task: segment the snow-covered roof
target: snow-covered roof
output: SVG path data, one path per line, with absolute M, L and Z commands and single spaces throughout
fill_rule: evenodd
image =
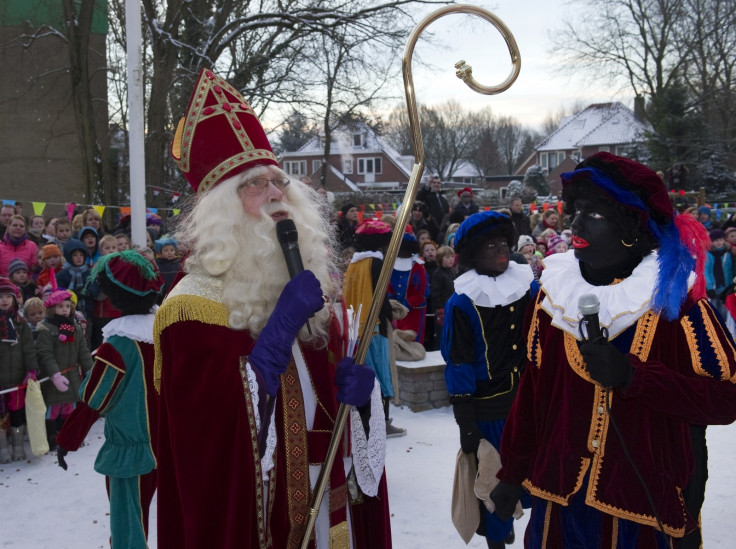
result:
M 537 147 L 537 151 L 555 151 L 577 149 L 586 146 L 627 144 L 642 141 L 644 132 L 649 129 L 649 125 L 637 119 L 633 111 L 619 102 L 592 104 L 576 115 L 563 118 L 558 129 L 550 135 Z
M 364 124 L 359 123 L 353 128 L 342 126 L 332 131 L 332 142 L 329 154 L 345 156 L 373 154 L 385 154 L 408 178 L 411 173 L 412 158 L 411 162 L 407 162 L 408 157 L 400 154 L 381 137 L 376 134 L 371 128 Z M 324 153 L 323 136 L 315 136 L 296 151 L 285 152 L 281 154 L 281 158 L 313 156 L 321 157 Z M 361 146 L 357 147 L 353 146 L 353 138 L 354 134 L 361 134 L 362 138 Z

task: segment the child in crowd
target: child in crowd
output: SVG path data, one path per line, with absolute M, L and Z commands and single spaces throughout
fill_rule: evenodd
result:
M 558 235 L 552 235 L 548 241 L 548 247 L 547 256 L 558 253 L 564 253 L 568 251 L 568 245 L 562 237 Z
M 39 365 L 43 375 L 51 377 L 51 383 L 41 383 L 44 401 L 47 405 L 46 426 L 50 450 L 56 449 L 56 433 L 73 410 L 75 403 L 80 400 L 78 395 L 82 380 L 81 368 L 84 375 L 92 368 L 92 361 L 82 328 L 76 321 L 71 291 L 57 288 L 55 278 L 51 278 L 51 284 L 44 289 L 44 305 L 46 309 L 46 318 L 37 325 L 38 334 L 36 345 Z
M 57 277 L 57 281 L 60 288 L 67 289 L 75 293 L 79 301 L 77 305 L 76 309 L 84 314 L 87 319 L 91 318 L 93 306 L 92 300 L 88 298 L 85 288 L 90 269 L 86 262 L 87 256 L 87 250 L 85 245 L 78 239 L 70 239 L 64 247 L 64 255 L 66 262 L 62 270 Z
M 159 270 L 164 280 L 164 286 L 161 293 L 161 299 L 165 296 L 171 288 L 181 267 L 181 261 L 178 255 L 178 242 L 172 237 L 166 235 L 160 239 L 155 241 L 155 245 L 157 256 L 156 262 Z
M 35 215 L 30 218 L 28 231 L 28 235 L 38 246 L 46 242 L 45 238 L 43 238 L 43 231 L 45 223 L 44 217 L 39 215 Z
M 86 226 L 79 231 L 78 239 L 81 240 L 85 247 L 86 253 L 86 263 L 90 268 L 94 265 L 101 255 L 99 249 L 99 237 L 96 229 L 92 227 Z
M 31 329 L 19 313 L 19 304 L 20 292 L 8 278 L 0 277 L 0 391 L 21 385 L 29 377 L 35 378 L 38 367 L 36 353 Z M 25 391 L 20 389 L 0 395 L 0 463 L 8 463 L 12 460 L 18 461 L 27 459 L 24 449 L 25 427 Z M 10 433 L 12 448 L 12 455 L 7 434 Z
M 41 261 L 40 259 L 41 270 L 36 279 L 36 284 L 40 289 L 50 283 L 50 271 L 53 270 L 56 276 L 61 271 L 63 262 L 61 250 L 54 244 L 46 244 L 41 249 Z
M 95 349 L 101 345 L 103 341 L 103 328 L 112 320 L 120 317 L 120 311 L 114 306 L 109 297 L 96 283 L 87 283 L 85 286 L 87 296 L 92 299 L 93 304 L 93 308 L 91 320 L 91 340 L 90 349 Z M 105 235 L 100 241 L 100 248 L 101 258 L 117 252 L 117 239 L 111 235 Z
M 536 250 L 540 255 L 541 253 L 542 257 L 546 256 L 548 247 L 546 239 L 542 237 L 538 237 L 536 241 Z
M 517 245 L 518 252 L 523 255 L 532 269 L 535 280 L 538 280 L 543 268 L 540 255 L 537 255 L 535 243 L 531 236 L 527 235 L 521 235 L 518 240 Z
M 435 333 L 435 314 L 432 306 L 431 299 L 427 299 L 427 307 L 425 321 L 425 331 L 424 346 L 426 351 L 433 351 L 438 349 L 439 338 Z M 437 268 L 436 255 L 438 247 L 434 241 L 430 240 L 426 240 L 420 243 L 420 256 L 424 259 L 428 282 L 431 281 L 432 275 Z
M 437 269 L 433 272 L 430 284 L 430 300 L 435 313 L 435 323 L 437 331 L 437 338 L 439 341 L 441 334 L 441 330 L 444 320 L 444 308 L 445 304 L 454 291 L 454 280 L 457 275 L 455 264 L 455 252 L 453 248 L 449 246 L 441 246 L 437 252 L 436 260 L 437 264 Z
M 32 331 L 34 342 L 37 338 L 38 333 L 37 329 L 38 325 L 43 319 L 45 315 L 45 309 L 43 305 L 43 301 L 38 297 L 32 297 L 23 303 L 23 316 Z
M 120 252 L 126 250 L 131 249 L 131 244 L 130 239 L 127 234 L 121 232 L 114 235 L 116 239 L 117 245 L 117 251 Z
M 57 436 L 58 447 L 57 452 L 59 466 L 66 470 L 66 453 L 77 450 L 93 424 L 101 416 L 105 416 L 105 442 L 99 452 L 94 467 L 97 472 L 106 476 L 110 505 L 111 544 L 116 547 L 146 548 L 149 506 L 156 487 L 156 462 L 152 444 L 157 423 L 158 394 L 153 385 L 153 344 L 154 304 L 164 282 L 154 265 L 132 249 L 121 252 L 103 256 L 92 271 L 93 280 L 122 312 L 122 316 L 104 327 L 104 344 L 98 349 L 92 370 L 83 382 L 80 395 L 82 399 Z
M 28 268 L 26 264 L 19 258 L 15 258 L 9 263 L 8 276 L 13 283 L 17 286 L 21 293 L 23 303 L 36 295 L 37 287 L 29 275 Z
M 109 235 L 105 235 L 100 239 L 99 246 L 100 255 L 103 256 L 108 255 L 117 251 L 117 240 L 115 236 Z
M 67 217 L 61 217 L 56 219 L 54 224 L 55 230 L 55 237 L 49 240 L 48 244 L 55 244 L 62 250 L 72 236 L 72 227 L 71 223 Z
M 714 229 L 709 234 L 712 245 L 706 256 L 705 267 L 706 291 L 711 304 L 718 312 L 724 320 L 728 317 L 728 312 L 725 307 L 721 294 L 733 280 L 734 276 L 733 262 L 731 255 L 726 248 L 725 237 L 725 232 L 720 229 Z

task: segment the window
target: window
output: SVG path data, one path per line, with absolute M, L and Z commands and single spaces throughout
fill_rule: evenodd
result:
M 348 175 L 353 173 L 353 160 L 351 159 L 343 159 L 342 170 L 343 173 Z
M 599 152 L 610 152 L 610 147 L 608 146 L 599 146 L 598 149 Z
M 547 153 L 541 153 L 540 157 L 541 161 L 541 166 L 543 169 L 547 169 L 548 167 L 548 160 Z
M 312 173 L 314 173 L 321 169 L 322 163 L 322 161 L 320 160 L 313 160 L 312 163 Z
M 300 161 L 284 161 L 284 170 L 287 175 L 296 176 L 302 176 L 306 175 L 306 163 L 305 159 Z
M 374 158 L 358 158 L 358 174 L 367 174 L 369 173 L 378 174 L 382 173 L 382 160 L 379 156 Z
M 353 134 L 353 147 L 361 147 L 362 145 L 362 135 L 360 134 Z
M 556 152 L 552 153 L 549 153 L 549 171 L 551 172 L 557 167 L 558 163 L 558 157 Z
M 619 156 L 628 156 L 628 152 L 629 148 L 626 146 L 616 146 L 616 150 L 615 154 Z

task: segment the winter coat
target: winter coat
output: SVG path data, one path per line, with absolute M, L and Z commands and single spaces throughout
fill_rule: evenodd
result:
M 14 344 L 4 342 L 0 343 L 0 386 L 16 386 L 22 382 L 27 372 L 38 369 L 36 349 L 31 329 L 27 322 L 22 320 L 19 322 L 14 322 L 18 339 L 18 343 Z
M 31 240 L 27 238 L 16 247 L 5 240 L 0 241 L 0 276 L 8 276 L 9 265 L 12 260 L 19 257 L 27 266 L 30 273 L 38 263 L 37 251 L 38 251 L 37 245 Z
M 58 339 L 59 333 L 58 327 L 45 320 L 37 325 L 38 335 L 36 344 L 39 364 L 42 376 L 49 376 L 73 366 L 79 365 L 85 374 L 92 368 L 93 362 L 89 352 L 84 333 L 80 325 L 75 321 L 74 342 L 63 342 Z M 80 401 L 78 395 L 82 380 L 78 367 L 74 367 L 69 371 L 63 374 L 70 382 L 67 391 L 63 392 L 58 391 L 52 382 L 48 381 L 41 384 L 44 400 L 47 405 L 74 402 Z

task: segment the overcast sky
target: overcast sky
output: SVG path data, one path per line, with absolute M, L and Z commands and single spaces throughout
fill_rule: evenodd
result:
M 601 86 L 595 86 L 560 72 L 550 48 L 549 32 L 561 28 L 561 22 L 570 17 L 576 17 L 571 6 L 561 0 L 502 0 L 498 2 L 476 1 L 472 4 L 488 9 L 502 20 L 512 32 L 520 49 L 522 62 L 520 75 L 512 87 L 501 95 L 487 96 L 475 93 L 455 76 L 454 63 L 462 59 L 472 66 L 474 78 L 483 85 L 496 85 L 505 79 L 511 68 L 510 59 L 506 45 L 497 30 L 479 16 L 447 15 L 435 21 L 424 31 L 435 33 L 436 39 L 444 42 L 444 47 L 435 47 L 420 40 L 415 50 L 414 59 L 420 57 L 434 65 L 437 70 L 431 71 L 414 62 L 413 73 L 417 101 L 421 103 L 436 104 L 453 98 L 472 109 L 490 106 L 496 114 L 511 115 L 527 126 L 539 127 L 549 114 L 578 102 L 585 106 L 596 102 L 618 100 L 633 109 L 633 99 Z M 420 19 L 434 10 L 425 8 Z

